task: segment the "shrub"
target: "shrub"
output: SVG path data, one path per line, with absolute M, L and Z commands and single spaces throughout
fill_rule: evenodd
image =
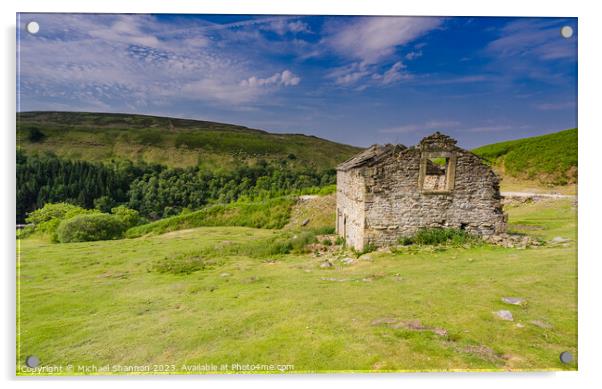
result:
M 342 236 L 337 236 L 337 237 L 335 241 L 335 245 L 344 245 L 345 243 L 345 238 L 341 237 Z
M 179 275 L 186 275 L 197 271 L 202 270 L 206 267 L 206 263 L 199 252 L 188 252 L 169 257 L 166 257 L 153 263 L 151 270 L 161 273 L 169 273 Z
M 111 213 L 124 225 L 125 229 L 127 229 L 141 224 L 144 219 L 140 216 L 138 211 L 127 207 L 123 205 L 121 205 L 111 209 Z
M 326 246 L 332 246 L 332 241 L 329 239 L 323 239 L 322 244 Z
M 75 205 L 67 203 L 47 203 L 43 207 L 32 212 L 27 216 L 26 221 L 28 223 L 33 223 L 30 233 L 38 233 L 44 235 L 49 235 L 52 241 L 57 241 L 57 228 L 62 221 L 81 214 L 91 214 L 96 213 L 99 211 L 85 209 Z
M 467 231 L 453 228 L 422 228 L 413 237 L 404 237 L 399 240 L 399 244 L 406 245 L 416 244 L 419 245 L 440 245 L 445 244 L 455 246 L 460 246 L 466 244 L 475 243 L 479 241 L 479 238 L 468 233 Z
M 317 241 L 315 233 L 308 231 L 304 231 L 294 236 L 290 239 L 290 243 L 293 251 L 298 253 L 302 253 L 306 251 L 305 246 L 312 243 L 316 243 Z
M 107 240 L 122 238 L 125 230 L 125 224 L 116 217 L 108 214 L 82 214 L 66 220 L 61 221 L 57 229 L 57 240 L 62 243 Z
M 35 143 L 37 143 L 43 141 L 46 137 L 46 136 L 39 128 L 35 127 L 31 127 L 28 132 L 27 138 L 30 142 Z

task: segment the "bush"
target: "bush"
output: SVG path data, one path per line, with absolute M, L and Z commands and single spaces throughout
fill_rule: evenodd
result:
M 46 136 L 39 128 L 35 127 L 31 127 L 28 132 L 27 138 L 30 142 L 35 143 L 37 143 L 43 141 L 46 137 Z
M 125 230 L 125 224 L 116 217 L 108 214 L 82 214 L 66 220 L 62 220 L 57 229 L 57 240 L 62 243 L 107 240 L 122 238 Z
M 346 243 L 345 238 L 344 238 L 341 236 L 337 236 L 336 240 L 335 241 L 335 245 L 344 245 Z
M 75 205 L 67 203 L 47 203 L 43 207 L 32 212 L 26 217 L 26 222 L 33 224 L 33 226 L 30 231 L 32 234 L 37 233 L 44 235 L 49 235 L 52 241 L 57 241 L 57 228 L 62 221 L 69 219 L 81 214 L 91 214 L 96 213 L 99 211 L 85 209 Z
M 139 214 L 138 210 L 131 209 L 123 205 L 119 206 L 111 209 L 111 213 L 124 225 L 125 229 L 127 229 L 141 224 L 144 220 Z
M 312 243 L 316 243 L 317 241 L 315 233 L 308 231 L 304 231 L 294 236 L 290 239 L 290 243 L 293 251 L 298 253 L 302 253 L 306 251 L 305 246 Z
M 400 238 L 399 243 L 403 245 L 409 245 L 413 244 L 422 245 L 440 245 L 445 244 L 455 246 L 460 246 L 466 244 L 475 243 L 479 241 L 479 238 L 468 233 L 467 231 L 453 228 L 425 228 L 420 230 L 413 236 Z

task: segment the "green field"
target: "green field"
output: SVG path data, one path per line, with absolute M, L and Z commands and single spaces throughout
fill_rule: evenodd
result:
M 114 160 L 129 160 L 135 162 L 155 163 L 173 167 L 202 166 L 211 170 L 225 170 L 244 164 L 253 164 L 261 159 L 269 161 L 287 159 L 290 165 L 294 162 L 303 167 L 312 166 L 318 169 L 332 168 L 357 153 L 361 149 L 311 136 L 299 134 L 277 134 L 237 125 L 204 121 L 129 114 L 72 112 L 22 112 L 17 115 L 17 142 L 20 149 L 26 152 L 50 152 L 67 159 L 108 162 Z M 32 131 L 39 135 L 32 137 Z
M 472 151 L 496 167 L 503 176 L 507 176 L 536 181 L 543 184 L 552 185 L 577 184 L 578 156 L 578 132 L 576 128 L 546 135 L 502 142 L 488 145 L 477 148 Z
M 512 229 L 550 241 L 556 236 L 571 239 L 569 243 L 520 250 L 483 245 L 470 248 L 419 248 L 393 253 L 386 251 L 371 252 L 350 265 L 337 260 L 333 268 L 320 268 L 323 258 L 308 253 L 269 256 L 251 255 L 244 247 L 259 247 L 288 231 L 239 227 L 202 227 L 131 239 L 83 243 L 56 244 L 30 238 L 19 241 L 19 257 L 17 374 L 36 374 L 19 371 L 26 355 L 37 355 L 43 365 L 73 366 L 73 370 L 61 374 L 83 374 L 77 366 L 148 366 L 156 372 L 185 373 L 185 365 L 228 364 L 227 372 L 240 372 L 232 364 L 273 364 L 288 372 L 459 370 L 575 370 L 577 364 L 562 365 L 558 353 L 569 350 L 577 358 L 577 289 L 576 210 L 572 201 L 562 200 L 527 204 L 508 209 Z M 188 273 L 158 272 L 160 263 L 175 258 L 188 258 L 188 264 L 201 264 Z M 518 307 L 501 302 L 502 297 L 524 297 L 528 303 Z M 493 312 L 504 309 L 513 312 L 513 322 L 498 319 Z M 334 252 L 333 256 L 345 258 L 349 252 Z M 102 370 L 87 373 L 105 374 Z

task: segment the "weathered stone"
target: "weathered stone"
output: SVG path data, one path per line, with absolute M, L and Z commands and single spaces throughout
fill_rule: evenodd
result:
M 354 263 L 355 261 L 354 259 L 347 257 L 342 259 L 341 258 L 341 262 L 345 264 L 350 265 Z
M 320 268 L 330 268 L 334 266 L 330 261 L 325 261 L 320 264 Z
M 310 221 L 310 219 L 305 219 L 301 224 L 302 226 L 306 226 Z
M 499 233 L 499 234 L 483 237 L 486 242 L 508 248 L 519 248 L 524 249 L 528 247 L 535 246 L 540 246 L 540 242 L 536 239 L 523 235 L 510 234 L 504 233 Z
M 570 239 L 564 238 L 565 237 L 561 237 L 557 236 L 559 237 L 555 237 L 550 241 L 553 243 L 559 244 L 560 243 L 565 243 L 570 242 Z
M 545 329 L 550 329 L 554 327 L 550 324 L 541 320 L 534 320 L 530 321 L 530 323 L 538 327 Z
M 501 300 L 505 303 L 513 305 L 522 305 L 526 304 L 526 299 L 517 297 L 502 297 Z
M 456 141 L 442 134 L 436 133 L 423 139 L 419 145 L 408 148 L 402 145 L 373 146 L 337 167 L 337 233 L 345 238 L 348 245 L 362 251 L 365 245 L 388 246 L 396 244 L 400 237 L 413 235 L 422 227 L 436 227 L 464 229 L 475 235 L 487 236 L 503 232 L 505 228 L 506 218 L 502 211 L 498 179 L 491 169 L 477 156 L 456 146 Z M 437 165 L 437 161 L 444 161 L 444 166 Z
M 496 316 L 503 320 L 512 321 L 513 321 L 513 316 L 511 312 L 507 310 L 499 310 L 501 311 L 494 312 Z

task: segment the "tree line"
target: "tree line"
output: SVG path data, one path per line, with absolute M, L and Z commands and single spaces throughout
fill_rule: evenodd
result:
M 125 161 L 102 163 L 64 159 L 51 154 L 27 154 L 17 151 L 17 223 L 24 223 L 27 214 L 49 203 L 66 202 L 86 208 L 95 208 L 106 213 L 116 206 L 123 205 L 136 210 L 144 217 L 154 220 L 178 214 L 185 210 L 193 210 L 212 203 L 229 203 L 235 201 L 252 201 L 280 196 L 335 183 L 337 174 L 334 169 L 318 171 L 313 168 L 290 169 L 285 160 L 268 163 L 262 160 L 252 166 L 242 165 L 227 172 L 212 172 L 198 167 L 176 168 Z

